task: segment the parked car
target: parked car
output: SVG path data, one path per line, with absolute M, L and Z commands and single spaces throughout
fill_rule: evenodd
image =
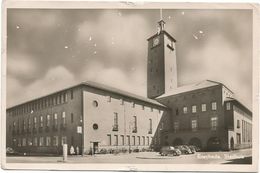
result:
M 6 150 L 6 154 L 9 155 L 18 155 L 20 153 L 16 152 L 13 148 L 10 147 L 7 147 Z
M 172 146 L 163 146 L 160 151 L 161 156 L 165 156 L 170 155 L 177 156 L 181 155 L 181 151 L 180 150 L 175 148 Z
M 175 146 L 175 148 L 179 149 L 181 152 L 181 154 L 192 154 L 192 153 L 189 147 L 188 147 L 184 145 L 178 145 L 180 146 Z
M 193 154 L 196 153 L 196 149 L 195 146 L 191 145 L 188 145 L 188 146 Z

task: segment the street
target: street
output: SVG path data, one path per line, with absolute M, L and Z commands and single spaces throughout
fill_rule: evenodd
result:
M 68 156 L 68 159 L 66 163 L 116 163 L 139 164 L 197 164 L 251 164 L 252 160 L 252 149 L 245 149 L 243 150 L 238 150 L 227 152 L 198 152 L 194 154 L 177 156 L 161 156 L 156 152 L 145 152 L 126 154 L 102 154 L 91 156 L 90 155 L 84 156 Z M 60 163 L 60 164 L 64 163 L 62 157 L 43 157 L 37 156 L 39 157 L 23 156 L 8 156 L 7 159 L 7 163 Z

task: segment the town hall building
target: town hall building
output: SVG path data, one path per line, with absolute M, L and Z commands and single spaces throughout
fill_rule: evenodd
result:
M 159 31 L 148 39 L 147 84 L 147 98 L 123 91 L 115 88 L 92 82 L 83 82 L 77 85 L 20 104 L 7 109 L 6 114 L 6 146 L 23 153 L 61 154 L 63 144 L 68 144 L 69 148 L 73 147 L 80 154 L 86 154 L 102 152 L 129 151 L 137 150 L 142 151 L 153 150 L 158 151 L 163 145 L 174 145 L 188 144 L 195 145 L 204 150 L 228 150 L 252 147 L 252 112 L 236 99 L 233 92 L 223 84 L 215 81 L 207 80 L 184 86 L 177 86 L 177 66 L 175 40 L 164 28 L 165 23 L 162 19 L 159 23 Z

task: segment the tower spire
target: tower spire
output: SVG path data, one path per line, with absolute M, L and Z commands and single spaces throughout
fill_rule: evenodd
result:
M 158 34 L 162 31 L 164 30 L 165 23 L 163 19 L 163 16 L 162 9 L 160 9 L 160 21 L 158 22 L 159 26 L 158 30 Z

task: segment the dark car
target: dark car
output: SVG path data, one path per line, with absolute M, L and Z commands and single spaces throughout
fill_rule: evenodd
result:
M 180 150 L 175 148 L 172 146 L 163 146 L 160 151 L 161 156 L 165 156 L 169 155 L 178 156 L 182 153 L 181 152 Z
M 176 146 L 174 147 L 180 150 L 182 154 L 192 154 L 192 153 L 189 147 L 188 147 L 184 145 L 178 145 L 180 146 Z
M 16 152 L 13 148 L 10 147 L 7 147 L 6 150 L 6 154 L 9 155 L 18 155 L 20 153 Z

